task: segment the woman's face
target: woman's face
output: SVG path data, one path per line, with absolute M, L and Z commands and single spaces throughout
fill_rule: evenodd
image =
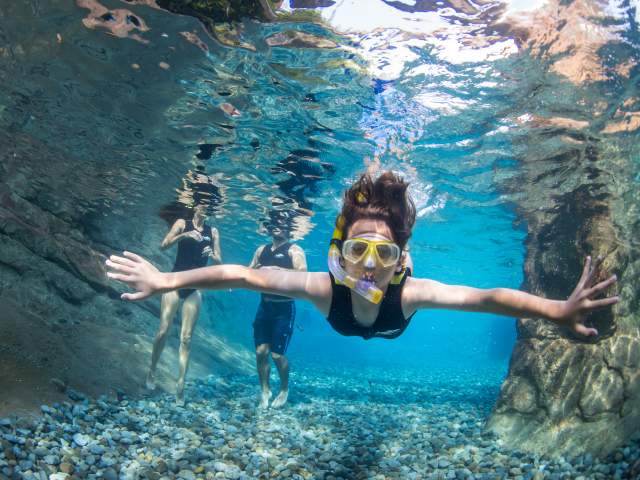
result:
M 206 206 L 202 205 L 197 205 L 194 210 L 194 214 L 193 219 L 197 222 L 208 219 L 207 218 L 207 211 Z
M 351 276 L 359 280 L 374 281 L 378 288 L 384 289 L 389 284 L 400 261 L 387 267 L 383 266 L 376 256 L 375 252 L 369 250 L 366 255 L 359 261 L 355 263 L 345 259 L 344 266 L 347 273 Z M 365 219 L 360 219 L 352 224 L 347 233 L 345 240 L 355 238 L 361 238 L 373 241 L 387 241 L 394 242 L 392 233 L 387 223 L 381 220 Z
M 284 241 L 288 239 L 287 234 L 283 228 L 274 225 L 269 227 L 269 232 L 273 239 L 277 241 Z

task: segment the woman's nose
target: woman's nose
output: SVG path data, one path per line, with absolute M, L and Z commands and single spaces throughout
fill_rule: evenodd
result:
M 374 258 L 374 254 L 372 251 L 368 251 L 365 257 L 364 263 L 364 267 L 367 269 L 374 269 L 376 264 L 376 259 Z

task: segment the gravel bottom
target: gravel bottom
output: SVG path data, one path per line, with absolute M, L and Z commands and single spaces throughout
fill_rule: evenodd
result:
M 387 372 L 388 378 L 380 378 L 380 371 L 329 368 L 300 369 L 292 373 L 290 402 L 281 409 L 257 410 L 258 379 L 252 376 L 214 377 L 187 384 L 185 407 L 176 406 L 173 394 L 155 394 L 143 399 L 111 398 L 88 399 L 78 392 L 69 391 L 69 402 L 41 407 L 42 418 L 0 418 L 0 480 L 17 478 L 46 480 L 83 479 L 248 479 L 253 478 L 330 479 L 618 479 L 637 478 L 640 474 L 640 435 L 604 460 L 587 454 L 573 459 L 547 458 L 506 448 L 500 441 L 482 430 L 502 380 L 500 372 L 489 372 L 480 380 L 476 372 L 417 374 L 405 371 Z

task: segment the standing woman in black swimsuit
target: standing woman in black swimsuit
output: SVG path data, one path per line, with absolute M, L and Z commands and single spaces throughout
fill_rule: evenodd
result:
M 594 285 L 596 268 L 592 268 L 591 259 L 587 257 L 582 275 L 568 300 L 552 300 L 517 290 L 506 288 L 481 289 L 459 285 L 449 285 L 430 279 L 412 277 L 406 248 L 415 220 L 415 208 L 407 192 L 408 184 L 391 172 L 385 172 L 376 180 L 366 173 L 345 192 L 342 209 L 337 221 L 329 252 L 329 272 L 301 272 L 289 270 L 254 270 L 238 265 L 223 265 L 176 273 L 162 273 L 144 259 L 130 252 L 124 252 L 124 257 L 111 256 L 107 262 L 109 278 L 122 281 L 137 291 L 121 295 L 124 300 L 138 300 L 153 294 L 181 288 L 242 288 L 307 300 L 314 304 L 338 333 L 368 338 L 379 337 L 392 339 L 402 334 L 418 309 L 435 308 L 494 313 L 512 317 L 542 318 L 564 326 L 583 336 L 597 335 L 597 331 L 584 325 L 585 316 L 594 309 L 618 303 L 618 296 L 600 298 L 616 280 L 615 275 Z
M 157 364 L 165 345 L 169 329 L 175 316 L 181 298 L 183 301 L 181 323 L 179 358 L 180 369 L 176 389 L 176 402 L 179 406 L 184 404 L 184 385 L 189 359 L 191 338 L 198 319 L 201 303 L 201 294 L 199 290 L 186 288 L 163 293 L 161 301 L 160 324 L 154 342 L 150 368 L 146 381 L 147 389 L 155 390 L 155 376 Z M 177 243 L 178 247 L 176 259 L 172 272 L 181 272 L 206 266 L 209 259 L 215 264 L 220 264 L 221 260 L 218 230 L 205 223 L 206 215 L 206 205 L 199 205 L 195 207 L 192 220 L 177 219 L 161 243 L 162 250 L 167 249 Z

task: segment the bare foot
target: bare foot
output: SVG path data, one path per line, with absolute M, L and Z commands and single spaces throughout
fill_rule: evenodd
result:
M 268 408 L 269 404 L 269 401 L 272 395 L 270 390 L 266 390 L 261 392 L 260 401 L 258 407 L 260 409 L 264 409 Z
M 146 388 L 151 391 L 153 391 L 156 389 L 156 385 L 155 381 L 154 374 L 151 370 L 149 372 L 146 379 Z
M 274 400 L 271 405 L 272 408 L 279 408 L 283 406 L 287 401 L 288 397 L 288 390 L 281 390 L 277 396 Z
M 176 406 L 183 406 L 185 405 L 184 392 L 184 381 L 178 381 L 176 385 L 176 397 L 175 402 Z

